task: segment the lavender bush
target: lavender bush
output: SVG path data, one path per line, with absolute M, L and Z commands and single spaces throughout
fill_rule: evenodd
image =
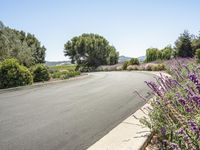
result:
M 141 122 L 150 128 L 152 132 L 159 136 L 160 144 L 160 149 L 168 150 L 172 149 L 179 150 L 200 150 L 200 68 L 194 63 L 192 59 L 182 59 L 178 60 L 172 60 L 167 63 L 170 67 L 167 71 L 171 73 L 172 77 L 165 76 L 161 74 L 160 77 L 156 77 L 156 82 L 145 82 L 153 92 L 156 97 L 150 102 L 153 109 L 148 109 L 149 113 L 149 118 L 142 118 Z

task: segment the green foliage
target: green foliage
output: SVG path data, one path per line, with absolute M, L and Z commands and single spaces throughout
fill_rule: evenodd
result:
M 118 63 L 119 53 L 118 51 L 117 53 L 115 47 L 111 46 L 108 47 L 109 54 L 107 58 L 107 64 L 109 65 L 113 65 Z
M 33 62 L 34 64 L 45 63 L 45 53 L 46 49 L 43 45 L 42 47 L 41 45 L 37 38 L 33 35 L 29 33 L 28 33 L 26 37 L 25 36 L 28 47 L 32 48 L 31 49 L 33 60 Z
M 118 55 L 119 55 L 114 47 L 109 45 L 109 42 L 103 37 L 99 35 L 95 34 L 82 34 L 81 36 L 75 37 L 73 38 L 64 45 L 64 55 L 70 57 L 72 63 L 77 63 L 78 65 L 78 67 L 89 68 L 87 67 L 95 68 L 101 65 L 114 64 L 116 64 L 118 61 Z
M 176 53 L 178 57 L 193 57 L 193 51 L 192 47 L 191 36 L 188 31 L 184 31 L 184 33 L 180 35 L 178 39 L 175 43 L 175 50 L 177 51 Z
M 139 65 L 140 63 L 138 58 L 132 58 L 128 63 L 128 65 Z
M 156 54 L 157 54 L 157 56 L 156 60 L 162 60 L 162 53 L 159 49 Z
M 145 69 L 145 70 L 150 71 L 161 71 L 165 70 L 165 65 L 163 64 L 147 64 L 146 68 Z
M 172 73 L 170 77 L 163 75 L 159 77 L 154 81 L 147 82 L 147 85 L 153 90 L 154 98 L 149 101 L 150 106 L 147 107 L 148 116 L 140 120 L 143 124 L 150 128 L 152 132 L 158 137 L 158 141 L 159 149 L 164 149 L 168 150 L 175 149 L 189 150 L 190 149 L 199 150 L 200 143 L 199 136 L 200 115 L 200 110 L 199 103 L 194 102 L 194 97 L 199 100 L 199 77 L 198 64 L 194 63 L 192 59 L 188 59 L 189 63 L 186 63 L 187 66 L 182 66 L 183 61 L 180 62 L 176 60 L 177 64 L 171 63 Z M 177 148 L 170 148 L 170 145 L 175 145 Z M 170 81 L 177 81 L 174 83 L 170 83 Z
M 150 48 L 146 50 L 146 62 L 149 62 L 157 60 L 158 56 L 157 52 L 158 54 L 158 49 L 156 48 Z
M 172 58 L 173 54 L 173 50 L 171 46 L 170 45 L 161 50 L 162 56 L 162 58 L 160 59 L 164 60 L 168 60 Z
M 128 71 L 135 70 L 139 70 L 141 68 L 137 65 L 129 65 L 127 68 Z
M 71 65 L 65 65 L 53 66 L 49 66 L 50 69 L 55 69 L 61 71 L 75 71 L 76 67 L 77 66 L 73 64 Z
M 76 65 L 72 65 L 74 64 L 70 65 L 66 65 L 54 66 L 50 66 L 49 69 L 50 73 L 52 78 L 57 79 L 66 79 L 72 77 L 74 77 L 81 74 L 80 73 L 79 71 L 76 71 Z
M 74 77 L 80 75 L 80 72 L 78 71 L 63 71 L 53 70 L 55 71 L 51 71 L 51 77 L 55 79 L 67 79 L 71 77 Z
M 32 67 L 31 69 L 33 76 L 33 81 L 35 82 L 48 81 L 50 78 L 49 70 L 48 70 L 47 66 L 46 66 L 42 64 L 38 64 L 38 65 Z
M 33 78 L 29 70 L 25 67 L 20 65 L 16 59 L 5 59 L 0 65 L 0 88 L 8 88 L 12 87 L 28 85 L 28 84 L 32 84 Z
M 195 55 L 196 58 L 198 63 L 200 63 L 200 48 L 196 50 Z
M 29 33 L 27 35 L 26 33 L 22 31 L 18 31 L 14 29 L 12 29 L 8 27 L 3 27 L 5 28 L 0 29 L 0 61 L 3 61 L 4 59 L 11 58 L 15 58 L 22 64 L 29 67 L 35 64 L 42 63 L 46 62 L 45 61 L 45 52 L 46 50 L 44 46 L 42 46 L 35 36 Z
M 67 79 L 73 77 L 80 75 L 80 72 L 78 71 L 71 71 L 67 73 L 63 76 L 63 79 Z
M 128 61 L 126 61 L 123 63 L 122 70 L 126 70 L 128 66 Z
M 195 37 L 192 41 L 192 47 L 194 52 L 198 49 L 200 48 L 200 33 L 199 36 Z

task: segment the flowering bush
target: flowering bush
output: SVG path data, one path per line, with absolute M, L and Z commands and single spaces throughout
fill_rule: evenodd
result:
M 157 134 L 161 142 L 160 149 L 164 149 L 169 150 L 173 149 L 178 150 L 200 150 L 200 67 L 194 64 L 187 63 L 187 65 L 183 65 L 182 60 L 180 61 L 176 61 L 176 63 L 173 62 L 169 70 L 172 74 L 172 77 L 165 76 L 161 74 L 161 76 L 156 78 L 156 82 L 145 82 L 153 92 L 156 97 L 150 102 L 152 107 L 153 108 L 147 108 L 149 112 L 149 118 L 142 118 L 140 121 L 151 129 L 153 133 Z

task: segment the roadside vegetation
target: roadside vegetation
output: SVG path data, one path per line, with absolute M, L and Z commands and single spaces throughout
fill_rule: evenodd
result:
M 199 62 L 200 60 L 200 35 L 196 36 L 191 34 L 186 30 L 181 34 L 175 42 L 174 48 L 170 45 L 167 46 L 162 49 L 154 48 L 148 48 L 146 51 L 146 58 L 144 61 L 140 61 L 136 58 L 133 58 L 129 61 L 125 61 L 125 62 L 113 65 L 102 65 L 96 68 L 96 71 L 119 71 L 126 70 L 130 71 L 134 70 L 145 71 L 165 71 L 167 67 L 168 65 L 169 67 L 168 61 L 173 59 L 190 58 L 196 58 L 197 62 Z M 136 61 L 137 63 L 134 62 Z
M 0 31 L 0 89 L 4 88 L 8 88 L 20 86 L 30 85 L 36 82 L 43 82 L 51 80 L 66 79 L 80 75 L 80 71 L 75 71 L 76 65 L 72 65 L 56 66 L 49 67 L 45 65 L 45 56 L 46 48 L 40 44 L 39 40 L 32 34 L 21 31 L 16 30 L 5 26 L 1 22 Z
M 2 61 L 6 59 L 13 58 L 17 59 L 19 62 L 21 64 L 27 67 L 29 67 L 33 65 L 41 63 L 45 63 L 45 55 L 46 49 L 34 35 L 29 33 L 25 33 L 24 31 L 20 31 L 7 27 L 2 24 L 2 25 L 0 28 L 0 61 Z
M 77 76 L 81 74 L 79 71 L 76 71 L 77 66 L 73 64 L 71 65 L 66 65 L 54 66 L 50 66 L 49 69 L 50 74 L 51 78 L 56 79 L 68 79 L 68 78 Z
M 98 66 L 103 65 L 113 65 L 118 63 L 118 60 L 119 54 L 116 50 L 114 46 L 110 45 L 108 41 L 103 37 L 97 34 L 81 34 L 83 35 L 79 36 L 73 38 L 67 42 L 64 46 L 64 55 L 70 57 L 72 63 L 76 63 L 77 65 L 77 70 L 84 71 L 94 71 Z
M 179 150 L 200 150 L 200 71 L 199 64 L 196 63 L 194 59 L 180 59 L 178 60 L 172 60 L 168 62 L 170 67 L 168 72 L 173 76 L 169 77 L 162 75 L 156 78 L 156 82 L 146 82 L 146 83 L 152 91 L 155 97 L 150 103 L 151 107 L 147 107 L 149 114 L 149 118 L 145 118 L 141 119 L 142 123 L 149 127 L 154 135 L 154 142 L 156 137 L 157 142 L 152 143 L 156 148 L 170 150 L 170 149 Z
M 8 88 L 17 86 L 21 86 L 28 85 L 32 84 L 33 80 L 33 78 L 31 72 L 26 67 L 19 64 L 18 60 L 14 59 L 7 59 L 0 63 L 0 88 Z
M 142 123 L 150 128 L 154 136 L 150 143 L 154 148 L 166 150 L 200 150 L 200 65 L 199 63 L 200 53 L 199 49 L 200 45 L 200 37 L 191 35 L 186 31 L 180 35 L 178 39 L 175 43 L 175 47 L 172 51 L 170 59 L 166 59 L 162 62 L 165 64 L 166 70 L 171 76 L 171 77 L 163 75 L 156 77 L 156 81 L 154 82 L 151 81 L 146 83 L 152 91 L 154 96 L 153 100 L 150 101 L 150 107 L 145 108 L 148 112 L 148 118 L 143 118 L 140 120 Z M 160 50 L 155 49 L 148 49 L 146 62 L 156 61 L 161 60 Z

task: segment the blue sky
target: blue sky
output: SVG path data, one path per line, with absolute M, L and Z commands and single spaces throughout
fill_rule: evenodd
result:
M 20 0 L 0 0 L 1 7 L 0 8 L 0 20 L 4 22 L 5 25 L 21 30 L 32 33 L 36 36 L 47 49 L 46 61 L 47 60 L 55 61 L 68 59 L 63 54 L 64 43 L 71 39 L 72 37 L 86 33 L 96 33 L 104 36 L 120 52 L 120 55 L 124 55 L 132 57 L 136 57 L 144 55 L 147 48 L 152 47 L 161 48 L 169 44 L 173 45 L 179 34 L 183 32 L 184 29 L 188 29 L 192 34 L 198 34 L 200 30 L 200 1 L 198 0 L 97 0 Z

